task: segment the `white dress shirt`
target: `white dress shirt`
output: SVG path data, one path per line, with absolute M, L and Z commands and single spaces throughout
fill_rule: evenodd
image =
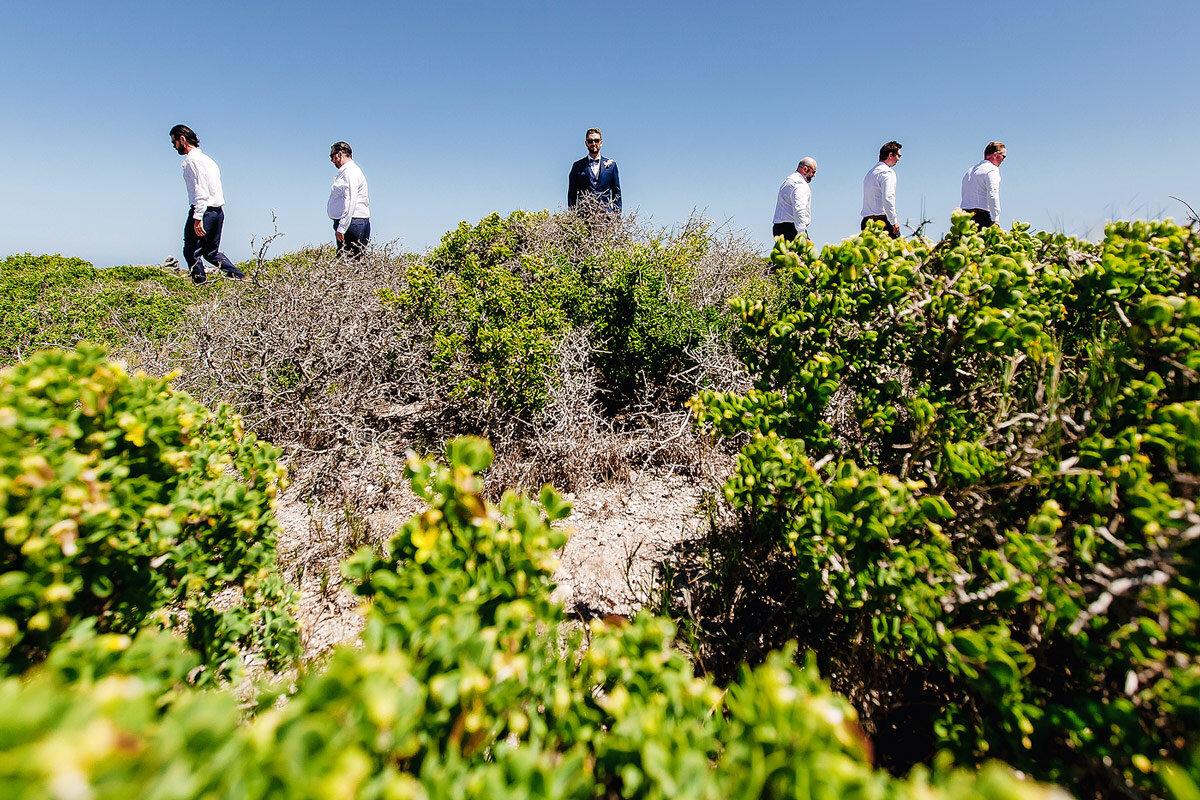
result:
M 964 209 L 981 209 L 989 212 L 993 222 L 997 222 L 1000 214 L 999 189 L 1001 179 L 999 167 L 985 159 L 967 171 L 962 180 L 961 203 L 960 207 Z
M 601 158 L 589 159 L 589 170 L 593 180 L 598 180 L 601 164 Z
M 184 178 L 187 189 L 189 203 L 193 208 L 192 218 L 202 221 L 206 208 L 223 208 L 224 202 L 219 168 L 213 160 L 201 151 L 199 147 L 194 147 L 187 154 L 182 164 Z
M 337 232 L 345 234 L 353 218 L 370 218 L 368 188 L 364 174 L 352 159 L 347 158 L 333 182 L 327 208 L 329 219 L 338 221 Z
M 795 171 L 786 178 L 780 188 L 773 223 L 780 223 L 790 222 L 794 224 L 798 233 L 805 233 L 811 220 L 811 190 L 807 181 L 799 172 Z
M 860 217 L 886 216 L 889 224 L 894 226 L 898 224 L 895 197 L 897 179 L 895 171 L 881 160 L 865 176 L 863 184 L 863 203 Z

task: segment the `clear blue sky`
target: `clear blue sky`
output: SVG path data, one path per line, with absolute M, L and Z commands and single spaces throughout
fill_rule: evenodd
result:
M 811 234 L 817 242 L 837 241 L 857 231 L 862 179 L 886 139 L 904 143 L 897 199 L 901 219 L 933 218 L 932 234 L 945 231 L 963 173 L 993 138 L 1006 142 L 1001 218 L 1096 237 L 1109 217 L 1185 216 L 1173 194 L 1200 208 L 1200 92 L 1195 0 L 977 3 L 445 2 L 430 4 L 363 2 L 9 2 L 0 29 L 0 255 L 29 251 L 77 255 L 101 265 L 156 262 L 179 253 L 187 198 L 167 130 L 178 121 L 192 126 L 222 170 L 227 207 L 224 249 L 235 260 L 250 256 L 250 236 L 269 233 L 272 208 L 285 235 L 275 252 L 332 240 L 324 209 L 334 170 L 327 157 L 330 142 L 348 140 L 371 186 L 373 236 L 419 252 L 437 243 L 444 231 L 492 212 L 561 207 L 570 163 L 584 154 L 583 131 L 594 124 L 604 130 L 604 154 L 619 161 L 626 208 L 669 228 L 696 209 L 767 244 L 777 187 L 802 155 L 816 157 Z

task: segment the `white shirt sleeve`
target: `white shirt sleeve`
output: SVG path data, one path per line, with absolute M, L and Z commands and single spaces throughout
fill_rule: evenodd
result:
M 350 170 L 347 170 L 345 176 L 347 184 L 345 209 L 337 227 L 339 233 L 345 234 L 351 222 L 353 211 L 356 205 L 357 195 L 357 182 L 354 176 L 350 174 Z
M 197 168 L 197 162 L 192 159 L 187 159 L 184 164 L 184 177 L 193 210 L 193 219 L 202 220 L 206 209 L 211 199 L 204 182 Z
M 986 175 L 987 189 L 988 194 L 987 198 L 988 210 L 994 224 L 998 222 L 1000 213 L 999 190 L 1001 178 L 999 169 L 993 169 Z
M 887 218 L 890 225 L 898 225 L 895 199 L 897 179 L 894 171 L 889 170 L 883 177 L 882 196 L 883 213 Z
M 806 182 L 797 184 L 794 194 L 794 200 L 793 217 L 798 233 L 805 233 L 811 220 L 811 191 Z

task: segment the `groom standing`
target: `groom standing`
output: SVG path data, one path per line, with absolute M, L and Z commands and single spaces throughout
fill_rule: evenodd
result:
M 585 135 L 585 143 L 589 155 L 574 163 L 569 174 L 567 204 L 569 208 L 575 208 L 580 194 L 592 194 L 607 211 L 621 214 L 622 206 L 618 169 L 614 160 L 601 157 L 602 135 L 598 128 L 589 128 Z

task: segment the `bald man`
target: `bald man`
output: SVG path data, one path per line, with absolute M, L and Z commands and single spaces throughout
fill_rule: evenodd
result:
M 772 231 L 772 237 L 782 237 L 789 242 L 801 235 L 807 235 L 807 228 L 811 219 L 811 192 L 809 184 L 817 171 L 817 163 L 812 157 L 804 157 L 798 164 L 796 170 L 785 179 L 779 190 Z

